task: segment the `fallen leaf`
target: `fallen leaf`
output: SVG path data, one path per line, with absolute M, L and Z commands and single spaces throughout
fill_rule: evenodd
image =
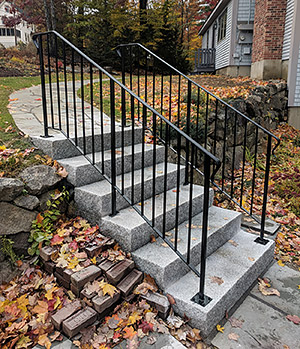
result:
M 230 319 L 229 317 L 229 321 L 232 327 L 238 328 L 242 328 L 243 322 L 245 321 L 241 320 L 237 319 L 238 318 L 231 317 Z
M 285 267 L 284 266 L 286 265 L 281 261 L 283 260 L 278 260 L 278 262 L 277 262 L 279 266 Z
M 232 340 L 237 341 L 239 337 L 239 335 L 235 333 L 229 333 L 228 335 L 228 339 Z
M 125 327 L 123 331 L 126 333 L 122 336 L 126 339 L 127 339 L 131 340 L 137 333 L 132 326 L 128 326 L 130 327 Z
M 251 261 L 255 261 L 255 258 L 251 257 L 249 257 L 247 258 Z
M 300 318 L 298 316 L 294 315 L 287 315 L 286 317 L 288 320 L 293 322 L 294 324 L 299 325 L 300 323 Z
M 238 246 L 238 242 L 237 244 L 234 240 L 229 240 L 227 241 L 233 245 L 233 246 L 237 247 Z
M 154 336 L 149 336 L 146 341 L 147 344 L 152 345 L 155 343 L 156 343 L 157 340 L 156 339 Z
M 151 235 L 150 238 L 150 243 L 152 243 L 156 242 L 156 239 L 154 235 Z
M 224 333 L 224 327 L 222 327 L 222 326 L 218 324 L 216 327 L 217 331 L 218 331 L 222 333 Z
M 172 305 L 176 304 L 176 302 L 174 298 L 169 294 L 166 295 L 168 299 L 170 304 Z
M 222 278 L 215 276 L 211 277 L 210 278 L 211 282 L 213 283 L 217 283 L 219 285 L 223 284 L 224 282 Z

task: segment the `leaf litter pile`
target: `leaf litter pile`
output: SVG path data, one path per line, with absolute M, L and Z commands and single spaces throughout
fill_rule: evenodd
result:
M 2 349 L 15 348 L 30 348 L 37 344 L 50 349 L 53 342 L 63 340 L 62 334 L 54 329 L 51 319 L 51 315 L 76 299 L 72 291 L 65 289 L 58 284 L 53 274 L 48 274 L 35 264 L 31 262 L 22 262 L 19 268 L 21 274 L 9 283 L 0 287 L 0 341 Z M 145 337 L 148 344 L 153 344 L 157 341 L 153 333 L 171 334 L 189 348 L 208 348 L 203 342 L 198 330 L 190 327 L 187 323 L 189 319 L 176 316 L 172 310 L 165 321 L 158 316 L 158 311 L 148 303 L 142 297 L 150 292 L 155 292 L 159 290 L 151 276 L 146 275 L 141 283 L 137 285 L 133 292 L 106 317 L 93 325 L 82 330 L 80 334 L 72 339 L 74 344 L 81 348 L 110 348 L 126 339 L 129 348 L 138 348 L 141 339 Z M 77 217 L 69 220 L 59 219 L 49 244 L 54 251 L 51 255 L 51 263 L 76 271 L 80 270 L 89 265 L 96 264 L 98 259 L 105 258 L 113 262 L 117 262 L 130 257 L 123 252 L 116 242 L 93 257 L 89 257 L 83 250 L 84 246 L 92 246 L 99 233 L 99 227 L 90 225 L 86 220 Z M 103 278 L 86 284 L 85 288 L 92 292 L 113 297 L 117 289 Z M 84 298 L 81 302 L 83 307 L 90 305 L 88 299 Z

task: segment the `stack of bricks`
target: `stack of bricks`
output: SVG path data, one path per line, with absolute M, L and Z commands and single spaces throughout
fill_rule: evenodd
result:
M 75 273 L 71 269 L 56 267 L 54 262 L 51 261 L 51 256 L 56 253 L 56 249 L 48 246 L 43 248 L 40 252 L 40 256 L 42 259 L 45 270 L 54 274 L 59 284 L 65 288 L 72 291 L 77 298 L 81 298 L 67 305 L 55 313 L 52 317 L 52 322 L 56 329 L 64 332 L 68 337 L 72 337 L 79 333 L 82 329 L 103 318 L 123 299 L 127 298 L 133 290 L 143 279 L 143 273 L 137 270 L 133 261 L 126 258 L 118 262 L 113 262 L 107 259 L 99 258 L 96 265 L 90 265 Z M 112 297 L 110 295 L 100 296 L 98 294 L 89 292 L 83 287 L 90 282 L 102 279 L 107 280 L 108 283 L 116 287 L 116 291 Z M 85 250 L 91 257 L 100 252 L 94 246 Z M 87 301 L 90 306 L 86 306 Z
M 102 256 L 110 255 L 105 251 L 109 248 L 114 247 L 115 243 L 114 239 L 107 238 L 100 234 L 98 239 L 93 239 L 92 243 L 86 244 L 82 249 L 88 257 L 87 260 L 93 258 L 96 264 L 82 263 L 83 269 L 75 272 L 71 269 L 59 267 L 54 262 L 58 255 L 58 247 L 46 246 L 40 250 L 40 256 L 43 262 L 44 269 L 49 273 L 53 273 L 58 283 L 66 289 L 71 290 L 77 299 L 57 311 L 52 317 L 52 321 L 55 328 L 71 338 L 78 334 L 82 329 L 105 317 L 123 300 L 129 300 L 134 289 L 143 279 L 143 273 L 135 269 L 135 265 L 134 261 L 124 256 L 122 260 L 117 260 L 113 261 Z M 170 306 L 167 297 L 156 293 L 148 293 L 144 298 L 149 304 L 157 309 L 159 314 L 163 318 L 167 317 Z M 95 281 L 103 281 L 115 287 L 114 291 L 112 295 L 106 294 L 98 290 L 88 287 Z

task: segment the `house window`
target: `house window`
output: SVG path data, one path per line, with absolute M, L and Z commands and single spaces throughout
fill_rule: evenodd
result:
M 0 28 L 0 36 L 6 36 L 6 28 Z
M 21 34 L 20 30 L 16 30 L 16 36 L 19 38 L 21 38 Z
M 226 37 L 226 33 L 227 15 L 227 7 L 225 10 L 219 18 L 218 23 L 218 42 L 222 40 Z

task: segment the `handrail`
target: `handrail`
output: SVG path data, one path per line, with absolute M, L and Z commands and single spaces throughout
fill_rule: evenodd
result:
M 40 62 L 44 124 L 44 137 L 49 137 L 48 129 L 52 128 L 60 131 L 111 185 L 111 216 L 117 215 L 117 205 L 121 205 L 117 200 L 117 194 L 124 198 L 127 203 L 139 214 L 200 279 L 199 293 L 195 296 L 198 303 L 204 306 L 211 300 L 204 294 L 208 225 L 209 196 L 210 183 L 213 179 L 216 172 L 221 166 L 220 159 L 175 125 L 145 101 L 110 74 L 56 31 L 48 31 L 48 32 L 33 34 L 33 41 L 38 50 Z M 203 160 L 204 189 L 203 212 L 200 273 L 192 263 L 191 235 L 193 211 L 193 200 L 194 170 L 197 166 L 197 152 L 202 154 Z M 168 183 L 168 149 L 174 150 L 177 155 L 176 175 L 177 179 L 175 213 L 175 243 L 171 243 L 166 236 L 166 209 L 167 191 L 170 184 L 173 189 L 173 183 Z M 178 227 L 180 223 L 179 206 L 181 177 L 185 177 L 185 184 L 189 186 L 188 213 L 188 241 L 186 253 L 180 252 L 177 247 Z M 153 136 L 152 189 L 152 217 L 148 217 L 144 212 L 145 190 L 145 136 L 147 131 L 151 131 Z M 126 93 L 130 100 L 130 109 L 131 127 L 129 126 L 131 133 L 131 174 L 131 183 L 127 191 L 124 186 L 125 164 L 124 155 L 125 144 L 124 140 L 126 116 Z M 100 122 L 99 126 L 100 134 L 95 133 L 95 124 L 94 91 L 93 87 L 94 67 L 99 74 Z M 136 136 L 142 145 L 141 163 L 141 178 L 140 193 L 136 194 L 134 181 L 135 167 L 135 148 Z M 157 187 L 156 178 L 156 154 L 157 138 L 164 148 L 163 177 L 163 188 Z M 170 144 L 170 134 L 172 130 L 176 135 L 177 140 L 181 145 L 181 138 L 185 139 L 185 145 L 187 149 L 185 157 L 185 176 L 182 176 L 181 160 L 183 156 L 179 150 L 175 151 Z M 75 76 L 75 54 L 80 58 L 81 108 L 78 113 L 78 107 L 76 101 Z M 90 91 L 90 112 L 89 121 L 85 110 L 84 79 L 84 63 L 88 64 Z M 67 48 L 71 51 L 70 61 L 72 76 L 72 101 L 74 109 L 72 118 L 69 108 L 68 97 L 67 60 Z M 159 190 L 163 190 L 163 222 L 157 223 L 155 217 L 155 205 L 156 195 Z M 116 101 L 115 97 L 116 87 L 121 91 L 121 106 L 122 120 L 118 138 L 116 128 Z M 109 79 L 109 111 L 104 111 L 103 100 L 103 75 Z M 61 105 L 58 60 L 62 56 L 64 95 L 66 99 L 65 106 Z M 108 175 L 104 165 L 104 152 L 109 149 L 111 154 L 110 175 Z M 142 109 L 141 126 L 135 127 L 135 105 Z M 110 133 L 104 134 L 104 121 L 105 113 L 109 113 Z M 116 155 L 117 146 L 121 148 L 121 169 L 117 166 Z M 53 93 L 57 93 L 58 105 L 58 115 L 55 112 Z M 47 55 L 48 72 L 45 71 L 44 51 Z M 49 90 L 47 93 L 45 75 L 49 74 Z M 48 104 L 50 103 L 51 127 L 48 123 Z M 52 82 L 52 71 L 56 76 L 56 87 Z M 100 152 L 100 165 L 96 159 L 96 151 Z M 117 168 L 120 173 L 121 183 L 117 182 Z M 87 135 L 87 121 L 89 122 L 91 135 Z M 62 110 L 64 106 L 66 119 L 62 120 Z M 148 126 L 148 112 L 153 119 Z M 55 60 L 55 66 L 52 70 L 51 59 Z M 103 140 L 109 134 L 110 142 Z M 71 127 L 74 127 L 75 136 L 72 135 Z M 58 116 L 58 128 L 54 123 Z M 82 119 L 78 122 L 80 112 Z M 61 47 L 57 44 L 60 39 Z M 49 94 L 50 102 L 46 98 Z M 136 206 L 140 200 L 140 207 Z M 44 38 L 46 45 L 42 42 Z
M 184 121 L 188 130 L 190 129 L 191 117 L 192 93 L 192 88 L 194 87 L 199 96 L 195 98 L 197 107 L 196 118 L 196 132 L 197 142 L 200 130 L 198 126 L 199 120 L 200 91 L 206 94 L 205 134 L 205 147 L 206 149 L 209 136 L 213 143 L 210 149 L 213 154 L 216 155 L 217 149 L 217 138 L 221 139 L 223 149 L 222 154 L 217 156 L 222 158 L 222 179 L 220 184 L 212 180 L 213 185 L 222 193 L 240 207 L 244 212 L 248 214 L 256 221 L 261 224 L 260 237 L 256 242 L 263 243 L 268 242 L 264 238 L 264 232 L 266 213 L 268 186 L 271 156 L 280 144 L 280 139 L 271 132 L 246 115 L 218 97 L 204 87 L 200 85 L 174 67 L 141 44 L 137 43 L 131 43 L 127 44 L 122 44 L 116 47 L 117 52 L 122 59 L 122 80 L 124 84 L 126 71 L 125 63 L 127 58 L 131 67 L 127 69 L 130 73 L 130 80 L 132 86 L 132 67 L 134 60 L 138 67 L 138 91 L 140 91 L 140 63 L 141 55 L 145 61 L 145 71 L 144 75 L 145 83 L 145 97 L 147 101 L 148 60 L 152 57 L 153 61 L 153 81 L 155 81 L 154 65 L 157 64 L 162 72 L 161 77 L 161 96 L 161 113 L 162 113 L 164 102 L 164 77 L 169 76 L 169 84 L 170 88 L 169 97 L 170 102 L 168 107 L 166 107 L 170 119 L 172 112 L 172 97 L 174 97 L 172 82 L 172 77 L 178 75 L 178 90 L 175 99 L 178 103 L 177 124 L 182 123 L 179 105 L 182 102 L 180 92 L 181 81 L 186 80 L 187 84 L 186 121 Z M 261 130 L 266 137 L 268 146 L 267 151 L 264 184 L 262 216 L 260 221 L 253 213 L 253 206 L 256 175 L 259 134 Z M 250 127 L 254 127 L 255 145 L 251 200 L 250 209 L 246 208 L 243 203 L 243 198 L 245 167 L 248 130 Z M 235 200 L 234 193 L 235 167 L 235 159 L 236 147 L 241 145 L 243 150 L 242 159 L 242 174 L 239 198 Z M 231 186 L 230 193 L 227 192 L 224 185 L 226 176 L 226 152 L 228 148 L 228 133 L 233 139 L 233 144 L 232 163 L 230 167 L 231 173 Z M 243 142 L 238 143 L 237 139 L 238 133 L 238 128 L 242 128 L 243 136 Z M 224 114 L 219 120 L 220 111 L 221 107 L 225 110 Z M 228 124 L 229 120 L 234 121 L 234 125 L 230 128 Z M 153 85 L 153 91 L 149 90 L 153 95 L 157 93 Z M 211 117 L 211 110 L 214 109 L 215 116 Z M 213 135 L 209 135 L 209 129 L 214 130 Z M 272 148 L 272 139 L 277 142 Z M 213 100 L 212 108 L 209 104 L 210 99 Z M 138 53 L 132 54 L 135 47 Z M 243 122 L 238 124 L 238 118 Z M 218 133 L 221 127 L 221 137 Z M 209 124 L 213 118 L 212 125 Z M 124 50 L 128 47 L 128 51 Z
M 198 87 L 202 90 L 207 93 L 214 98 L 241 116 L 246 119 L 257 127 L 263 131 L 268 134 L 277 141 L 279 142 L 277 146 L 275 147 L 277 148 L 280 142 L 279 138 L 263 127 L 242 113 L 238 110 L 227 103 L 215 95 L 204 87 L 200 85 L 191 79 L 186 75 L 162 59 L 144 46 L 139 43 L 131 43 L 127 44 L 122 44 L 118 45 L 116 49 L 119 47 L 134 46 L 138 46 L 142 48 L 142 49 L 146 51 L 158 60 L 180 75 L 186 79 L 194 85 Z
M 217 167 L 221 165 L 221 161 L 215 156 L 208 151 L 193 139 L 182 131 L 175 125 L 159 113 L 132 91 L 129 89 L 94 61 L 81 51 L 75 46 L 56 31 L 47 31 L 49 32 L 38 33 L 34 34 L 32 38 L 37 48 L 39 48 L 36 38 L 40 35 L 44 35 L 53 33 L 57 35 L 60 39 L 66 43 L 73 49 L 83 57 L 90 63 L 92 64 L 103 73 L 112 80 L 120 87 L 132 96 L 153 113 L 154 113 L 176 131 L 186 138 L 186 140 L 192 144 L 200 150 L 206 155 L 210 157 L 212 161 L 214 161 Z

